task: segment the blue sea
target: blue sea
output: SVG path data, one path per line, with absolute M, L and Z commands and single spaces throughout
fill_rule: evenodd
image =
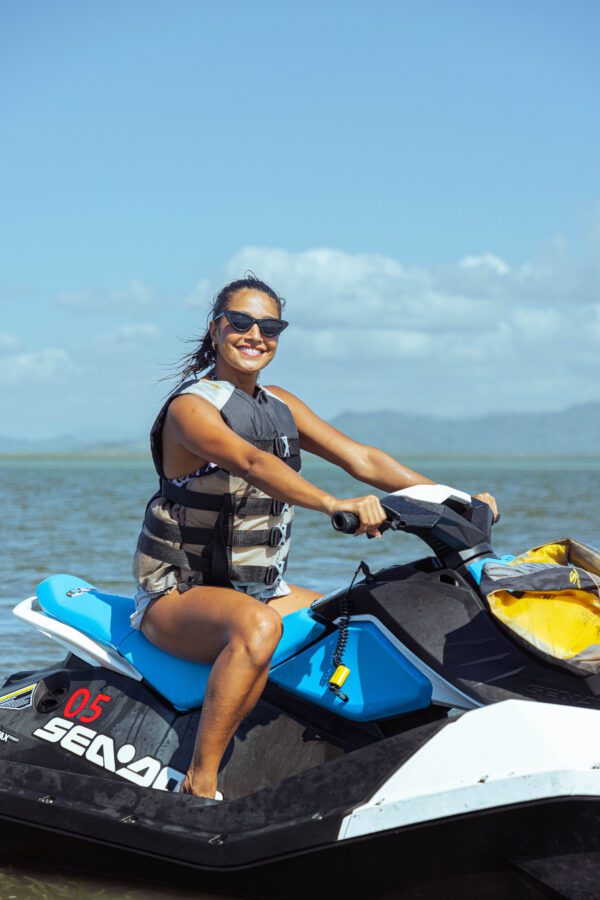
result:
M 0 458 L 0 493 L 3 503 L 0 569 L 0 673 L 45 665 L 64 656 L 59 647 L 22 624 L 10 612 L 18 601 L 35 593 L 36 584 L 56 571 L 78 575 L 106 591 L 132 594 L 131 561 L 146 503 L 156 487 L 156 474 L 147 459 L 114 459 Z M 600 458 L 436 458 L 404 459 L 404 463 L 436 480 L 472 493 L 488 491 L 496 495 L 502 518 L 493 531 L 493 545 L 498 553 L 518 553 L 546 541 L 569 536 L 600 548 Z M 324 592 L 348 584 L 359 560 L 365 559 L 373 569 L 429 553 L 416 537 L 387 532 L 380 541 L 337 534 L 324 515 L 297 509 L 292 552 L 286 580 Z M 0 869 L 0 898 L 148 898 L 164 897 L 166 892 L 127 884 L 79 879 L 42 872 Z M 312 457 L 305 465 L 304 476 L 338 497 L 353 497 L 373 492 L 334 467 Z M 174 891 L 170 897 L 193 896 Z

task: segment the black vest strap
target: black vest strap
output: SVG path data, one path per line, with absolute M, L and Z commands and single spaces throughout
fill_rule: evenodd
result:
M 210 575 L 207 581 L 212 584 L 226 586 L 230 580 L 231 563 L 227 543 L 227 534 L 233 523 L 233 507 L 231 494 L 224 494 L 223 499 L 223 505 L 218 515 L 214 526 L 213 537 L 207 547 L 210 554 L 211 562 Z
M 217 495 L 192 491 L 182 486 L 178 486 L 167 480 L 161 478 L 160 489 L 160 494 L 170 501 L 189 508 L 204 509 L 211 511 L 220 511 L 223 505 L 225 495 L 221 494 Z
M 259 515 L 269 515 L 280 516 L 286 506 L 285 502 L 271 498 L 266 497 L 264 498 L 242 498 L 236 501 L 235 510 L 236 514 L 241 517 Z
M 222 509 L 226 497 L 233 497 L 229 494 L 209 494 L 190 490 L 184 487 L 178 486 L 169 481 L 162 479 L 160 483 L 160 495 L 172 502 L 190 508 L 218 511 Z M 268 497 L 263 498 L 236 498 L 234 502 L 235 513 L 239 516 L 270 515 L 280 516 L 286 503 Z
M 214 572 L 214 552 L 212 560 L 175 548 L 147 536 L 142 533 L 138 541 L 138 550 L 152 558 L 176 567 L 180 569 L 195 571 L 203 573 L 205 584 L 222 584 L 230 587 L 230 581 L 226 578 L 216 582 Z M 268 586 L 272 585 L 285 572 L 286 564 L 281 567 L 275 566 L 232 566 L 227 563 L 227 573 L 230 579 L 241 582 L 252 582 L 263 583 Z
M 153 539 L 142 533 L 139 537 L 138 542 L 137 549 L 141 552 L 152 558 L 177 567 L 177 568 L 193 570 L 204 573 L 210 571 L 210 560 L 196 554 L 189 553 Z
M 160 519 L 148 508 L 145 515 L 144 524 L 147 530 L 154 536 L 178 544 L 191 544 L 206 545 L 214 538 L 214 528 L 203 528 L 164 522 Z M 276 526 L 270 529 L 247 531 L 239 529 L 228 528 L 226 538 L 227 545 L 233 547 L 269 546 L 274 547 L 280 546 L 291 536 L 292 524 L 288 523 L 286 527 Z

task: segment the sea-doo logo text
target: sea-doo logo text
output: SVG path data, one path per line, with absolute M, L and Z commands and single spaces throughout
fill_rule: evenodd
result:
M 77 597 L 85 593 L 90 592 L 94 589 L 91 587 L 77 587 L 66 592 L 66 597 Z
M 174 790 L 184 779 L 184 774 L 168 766 L 163 766 L 161 762 L 153 757 L 146 756 L 136 760 L 136 748 L 131 744 L 125 744 L 116 750 L 114 739 L 108 735 L 100 734 L 92 729 L 57 716 L 33 732 L 34 736 L 51 743 L 59 743 L 63 749 L 78 756 L 83 757 L 91 763 L 143 787 L 151 787 L 161 790 Z
M 598 702 L 597 698 L 591 695 L 587 696 L 562 689 L 553 688 L 533 683 L 529 683 L 527 691 L 527 694 L 535 699 L 540 699 L 548 701 L 571 705 L 594 707 L 598 707 Z

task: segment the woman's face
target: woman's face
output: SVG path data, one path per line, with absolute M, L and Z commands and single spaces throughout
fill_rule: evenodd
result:
M 257 324 L 253 324 L 249 331 L 242 334 L 232 328 L 224 315 L 216 322 L 211 323 L 211 337 L 217 345 L 217 352 L 230 367 L 249 374 L 259 372 L 272 360 L 277 350 L 278 338 L 268 338 L 262 334 Z M 274 300 L 264 293 L 248 288 L 235 292 L 228 305 L 227 310 L 244 312 L 258 319 L 267 317 L 279 318 L 279 310 Z

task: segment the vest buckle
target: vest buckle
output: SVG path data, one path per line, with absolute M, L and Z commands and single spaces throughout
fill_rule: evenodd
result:
M 287 539 L 287 529 L 281 525 L 277 525 L 270 529 L 268 542 L 269 546 L 274 548 L 283 546 Z
M 287 435 L 282 435 L 275 438 L 274 447 L 276 455 L 280 458 L 286 458 L 291 455 L 290 451 L 289 440 Z
M 264 579 L 264 583 L 268 586 L 272 586 L 276 582 L 280 575 L 279 567 L 273 565 L 266 568 Z
M 273 499 L 271 509 L 271 515 L 276 516 L 280 516 L 289 509 L 289 504 L 285 502 L 279 500 Z

